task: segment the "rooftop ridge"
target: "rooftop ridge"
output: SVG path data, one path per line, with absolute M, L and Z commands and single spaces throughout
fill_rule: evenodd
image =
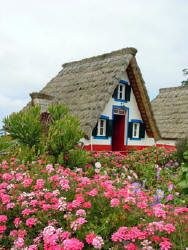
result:
M 188 88 L 188 84 L 187 86 L 178 86 L 174 87 L 164 88 L 159 89 L 159 93 L 169 92 L 170 91 L 174 91 L 178 89 L 178 90 L 183 89 L 187 89 Z
M 129 54 L 135 56 L 137 52 L 138 51 L 134 48 L 132 47 L 129 47 L 125 48 L 107 53 L 92 57 L 83 59 L 81 60 L 65 63 L 61 66 L 64 68 L 68 66 L 79 65 L 86 63 L 90 63 L 96 61 L 103 60 L 117 56 L 126 55 L 124 54 Z

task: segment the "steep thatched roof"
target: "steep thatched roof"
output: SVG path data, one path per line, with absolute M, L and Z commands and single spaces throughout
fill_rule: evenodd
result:
M 159 138 L 159 134 L 152 116 L 149 98 L 139 69 L 135 59 L 136 49 L 132 48 L 127 48 L 98 56 L 64 64 L 62 69 L 55 78 L 52 79 L 40 92 L 40 94 L 44 94 L 53 98 L 54 103 L 60 102 L 61 103 L 68 106 L 70 111 L 81 120 L 82 126 L 87 136 L 90 136 L 92 130 L 95 126 L 97 121 L 114 91 L 121 78 L 123 72 L 127 71 L 133 91 L 137 99 L 138 106 L 141 112 L 142 118 L 146 125 L 147 134 L 151 137 Z M 30 96 L 32 97 L 37 96 L 37 92 Z M 44 96 L 40 98 L 44 98 Z
M 155 120 L 156 120 L 158 128 L 159 128 L 162 138 L 167 139 L 177 139 L 184 138 L 188 136 L 188 86 L 183 86 L 179 87 L 167 88 L 160 89 L 159 94 L 155 99 L 151 102 Z

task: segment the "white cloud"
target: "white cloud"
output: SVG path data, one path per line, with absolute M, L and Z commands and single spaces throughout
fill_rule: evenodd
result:
M 14 99 L 4 96 L 0 94 L 0 129 L 2 126 L 2 122 L 1 122 L 5 117 L 9 115 L 13 112 L 17 112 L 21 110 L 29 101 L 29 97 L 28 99 Z

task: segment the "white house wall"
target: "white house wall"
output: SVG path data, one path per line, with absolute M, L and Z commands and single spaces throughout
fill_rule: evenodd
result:
M 175 146 L 176 142 L 176 140 L 158 140 L 156 143 L 160 145 L 166 145 L 171 146 Z
M 127 113 L 126 111 L 125 126 L 125 132 L 124 145 L 141 146 L 148 146 L 155 145 L 155 142 L 153 138 L 148 138 L 146 132 L 145 134 L 145 138 L 143 138 L 139 140 L 133 139 L 129 139 L 127 140 L 128 133 L 127 122 L 128 114 L 129 116 L 129 122 L 132 120 L 142 120 L 136 101 L 136 100 L 133 92 L 131 88 L 131 94 L 130 99 L 131 100 L 126 103 L 118 101 L 116 101 L 111 97 L 105 108 L 101 115 L 109 117 L 109 119 L 112 119 L 112 110 L 113 105 L 118 106 L 125 107 L 129 109 L 129 115 L 127 110 Z M 108 137 L 108 139 L 96 139 L 92 136 L 91 140 L 87 140 L 83 139 L 84 144 L 87 145 L 93 144 L 98 145 L 111 145 L 111 137 Z M 123 74 L 121 80 L 127 81 L 129 83 L 128 77 L 127 74 Z

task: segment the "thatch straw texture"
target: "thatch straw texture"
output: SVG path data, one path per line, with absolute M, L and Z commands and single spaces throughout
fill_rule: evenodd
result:
M 163 139 L 179 139 L 184 138 L 188 136 L 188 86 L 179 86 L 181 87 L 177 87 L 160 89 L 159 94 L 151 103 L 155 119 L 161 135 Z

